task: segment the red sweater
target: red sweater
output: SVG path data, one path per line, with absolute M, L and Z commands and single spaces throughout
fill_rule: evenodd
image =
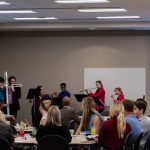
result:
M 117 97 L 118 98 L 113 101 L 115 102 L 122 102 L 125 98 L 123 93 L 122 93 Z
M 98 88 L 95 93 L 93 93 L 87 94 L 90 96 L 94 98 L 98 98 L 99 99 L 105 104 L 105 91 L 103 87 L 102 88 Z M 106 107 L 104 106 L 97 106 L 97 109 Z
M 101 145 L 103 146 L 112 149 L 110 148 L 118 149 L 123 147 L 124 143 L 124 139 L 121 139 L 119 138 L 117 128 L 117 119 L 115 118 L 113 118 L 109 120 L 104 122 L 100 130 L 98 140 L 100 144 Z M 128 133 L 131 132 L 131 128 L 130 125 L 126 123 L 126 129 L 124 134 L 124 138 L 125 138 Z

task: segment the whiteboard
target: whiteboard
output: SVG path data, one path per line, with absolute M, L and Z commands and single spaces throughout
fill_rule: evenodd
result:
M 122 91 L 124 92 L 125 98 L 136 100 L 138 98 L 144 97 L 142 96 L 146 94 L 146 68 L 84 68 L 84 89 L 94 88 L 95 86 L 95 81 L 97 80 L 101 80 L 103 84 L 106 94 L 106 100 L 105 98 L 106 104 L 107 106 L 111 105 L 113 101 L 112 100 L 111 95 L 114 94 L 114 89 L 117 87 L 121 87 Z M 93 91 L 94 93 L 94 90 Z

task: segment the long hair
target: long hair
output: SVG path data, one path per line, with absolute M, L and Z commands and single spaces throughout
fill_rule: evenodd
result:
M 116 87 L 115 90 L 117 90 L 121 93 L 123 93 L 122 89 L 120 87 Z
M 4 114 L 3 114 L 1 110 L 0 111 L 0 121 L 5 122 L 6 122 L 6 119 Z
M 51 101 L 49 100 L 45 100 L 41 102 L 40 105 L 43 109 L 47 112 L 51 105 Z
M 48 110 L 47 119 L 47 125 L 54 125 L 61 126 L 61 114 L 59 108 L 55 106 L 51 106 Z
M 102 81 L 98 80 L 95 82 L 98 83 L 102 86 L 100 87 L 103 87 Z
M 113 103 L 110 107 L 110 117 L 117 117 L 117 129 L 120 140 L 121 139 L 125 138 L 124 137 L 124 133 L 126 129 L 126 124 L 124 116 L 124 107 L 122 103 L 120 102 L 117 102 Z
M 85 130 L 88 126 L 89 120 L 90 120 L 90 116 L 91 114 L 95 114 L 99 116 L 101 120 L 101 117 L 99 113 L 98 114 L 98 110 L 97 112 L 95 108 L 96 105 L 94 99 L 91 97 L 86 97 L 84 98 L 83 98 L 82 102 L 83 116 L 82 122 L 82 126 Z

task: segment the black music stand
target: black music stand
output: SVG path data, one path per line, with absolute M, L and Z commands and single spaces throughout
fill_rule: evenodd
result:
M 74 94 L 74 95 L 76 98 L 78 102 L 82 102 L 82 99 L 86 97 L 88 97 L 88 95 L 86 94 Z M 94 100 L 97 106 L 104 106 L 105 108 L 105 104 L 98 98 L 94 98 Z
M 78 102 L 82 102 L 82 99 L 86 97 L 88 97 L 88 95 L 86 94 L 74 94 L 74 95 Z
M 30 88 L 27 95 L 27 99 L 33 100 L 33 104 L 34 108 L 33 107 L 34 111 L 34 117 L 35 115 L 35 99 L 39 98 L 40 92 L 42 90 L 35 88 Z
M 53 105 L 58 106 L 59 106 L 59 109 L 62 109 L 63 106 L 62 103 L 63 98 L 61 97 L 53 97 Z

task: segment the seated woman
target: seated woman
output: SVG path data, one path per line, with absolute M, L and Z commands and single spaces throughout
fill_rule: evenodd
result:
M 118 102 L 115 102 L 110 108 L 110 115 L 111 119 L 104 122 L 100 130 L 98 140 L 99 144 L 108 150 L 121 150 L 123 149 L 124 141 L 125 138 L 130 131 L 131 133 L 131 130 L 130 125 L 125 122 L 124 113 L 124 107 L 122 103 Z
M 40 125 L 46 125 L 47 119 L 47 112 L 51 105 L 51 101 L 49 100 L 43 100 L 45 101 L 41 102 L 39 109 L 39 110 L 42 115 L 41 122 L 40 120 Z
M 114 102 L 121 102 L 125 99 L 124 94 L 121 88 L 120 87 L 116 87 L 118 88 L 115 88 L 114 92 L 115 94 L 111 96 Z
M 14 142 L 14 135 L 18 133 L 17 132 L 14 127 L 7 123 L 6 120 L 5 116 L 1 111 L 0 109 L 0 138 L 7 140 L 10 146 L 12 146 Z
M 70 133 L 68 129 L 61 125 L 61 114 L 59 108 L 55 106 L 51 106 L 48 111 L 47 118 L 47 122 L 45 126 L 41 125 L 41 127 L 40 125 L 37 131 L 36 138 L 37 142 L 38 141 L 43 137 L 47 135 L 58 135 L 63 137 L 70 143 L 72 138 Z
M 86 97 L 84 98 L 83 98 L 82 102 L 82 106 L 83 114 L 79 127 L 76 132 L 76 134 L 80 134 L 81 131 L 85 131 L 87 135 L 88 134 L 92 133 L 91 132 L 91 129 L 94 128 L 95 128 L 96 131 L 95 131 L 97 135 L 99 132 L 99 130 L 101 126 L 102 122 L 102 117 L 95 108 L 96 106 L 94 99 L 91 97 Z

